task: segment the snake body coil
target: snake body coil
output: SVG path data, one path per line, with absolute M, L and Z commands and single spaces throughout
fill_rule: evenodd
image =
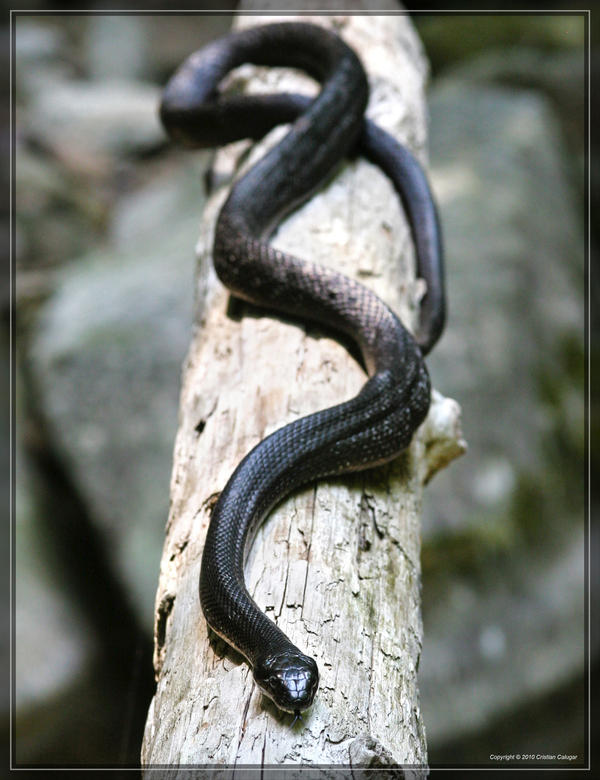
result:
M 297 487 L 323 477 L 363 469 L 388 461 L 407 447 L 430 406 L 430 384 L 423 356 L 437 340 L 445 323 L 441 243 L 436 212 L 424 174 L 412 156 L 393 139 L 363 117 L 369 92 L 366 77 L 356 54 L 330 31 L 309 24 L 289 23 L 252 28 L 220 39 L 192 55 L 178 70 L 165 89 L 160 118 L 173 138 L 193 147 L 219 145 L 243 138 L 260 138 L 276 124 L 293 122 L 286 136 L 234 185 L 217 221 L 213 254 L 217 276 L 237 297 L 316 321 L 350 335 L 359 347 L 370 378 L 354 399 L 290 423 L 260 442 L 240 463 L 213 508 L 202 559 L 199 596 L 209 626 L 247 657 L 258 685 L 281 709 L 296 713 L 311 706 L 318 684 L 317 664 L 292 644 L 285 634 L 260 611 L 245 587 L 243 567 L 249 541 L 269 510 Z M 420 275 L 428 282 L 416 338 L 411 336 L 394 313 L 368 289 L 338 273 L 282 253 L 269 245 L 267 238 L 284 216 L 314 191 L 341 158 L 358 150 L 386 171 L 402 199 L 413 231 Z M 217 87 L 230 69 L 245 63 L 301 68 L 323 84 L 315 100 L 293 95 L 220 97 Z

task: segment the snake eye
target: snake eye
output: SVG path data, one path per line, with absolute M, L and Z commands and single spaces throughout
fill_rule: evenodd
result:
M 253 670 L 256 683 L 267 696 L 272 699 L 279 708 L 289 712 L 295 712 L 304 710 L 311 706 L 318 686 L 319 677 L 317 664 L 313 659 L 301 653 L 297 650 L 284 650 L 275 655 L 269 656 L 256 663 Z

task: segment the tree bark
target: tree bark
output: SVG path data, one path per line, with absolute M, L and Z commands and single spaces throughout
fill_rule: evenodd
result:
M 149 711 L 142 751 L 143 765 L 254 765 L 295 764 L 426 767 L 425 736 L 419 708 L 417 674 L 421 645 L 419 520 L 423 485 L 439 467 L 462 451 L 458 404 L 435 394 L 431 412 L 407 451 L 387 467 L 323 482 L 292 495 L 269 516 L 252 547 L 246 571 L 247 586 L 260 607 L 319 665 L 321 680 L 315 703 L 296 726 L 257 690 L 246 662 L 223 642 L 209 637 L 198 599 L 198 581 L 203 541 L 214 502 L 240 459 L 266 435 L 292 420 L 356 395 L 366 379 L 362 369 L 336 339 L 313 328 L 234 301 L 216 279 L 211 261 L 214 220 L 229 188 L 222 182 L 254 162 L 284 131 L 279 127 L 247 154 L 248 143 L 235 144 L 217 155 L 214 180 L 221 183 L 205 211 L 198 253 L 197 322 L 184 371 L 180 423 L 175 446 L 170 511 L 156 603 L 155 662 L 158 686 Z M 344 164 L 314 197 L 285 221 L 272 241 L 278 248 L 337 268 L 375 290 L 410 326 L 414 324 L 423 286 L 415 280 L 414 255 L 409 230 L 398 198 L 384 174 L 360 158 Z M 424 85 L 427 69 L 417 36 L 406 16 L 301 17 L 336 30 L 360 55 L 372 83 L 368 114 L 423 158 L 426 135 Z M 231 79 L 255 91 L 315 91 L 314 83 L 295 73 L 244 66 Z M 243 17 L 237 26 L 265 23 L 275 18 Z

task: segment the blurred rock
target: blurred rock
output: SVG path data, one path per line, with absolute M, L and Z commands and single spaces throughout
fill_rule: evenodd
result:
M 48 19 L 16 15 L 15 19 L 14 46 L 15 57 L 14 61 L 15 97 L 17 104 L 22 104 L 32 94 L 51 80 L 62 80 L 74 77 L 75 68 L 71 58 L 66 31 L 63 27 L 46 23 Z
M 430 748 L 475 730 L 535 695 L 546 693 L 583 669 L 583 469 L 584 435 L 583 378 L 584 255 L 582 222 L 568 177 L 569 164 L 556 118 L 547 100 L 538 93 L 491 86 L 450 78 L 437 83 L 430 100 L 432 180 L 440 205 L 446 245 L 449 316 L 448 329 L 428 361 L 435 387 L 460 402 L 469 452 L 428 485 L 425 498 L 423 561 L 425 642 L 420 672 L 423 708 Z
M 89 76 L 94 80 L 102 80 L 125 79 L 134 81 L 144 76 L 144 66 L 148 59 L 146 28 L 147 17 L 132 15 L 92 15 L 88 17 L 86 35 Z
M 529 90 L 539 90 L 549 98 L 573 148 L 580 155 L 579 164 L 584 165 L 585 123 L 584 105 L 587 98 L 585 91 L 585 50 L 583 46 L 565 50 L 550 52 L 531 47 L 513 46 L 508 57 L 506 51 L 498 48 L 483 53 L 446 71 L 447 75 L 455 79 L 484 83 L 494 83 Z
M 77 74 L 96 81 L 115 78 L 133 81 L 164 83 L 169 74 L 190 54 L 216 38 L 227 33 L 231 27 L 233 16 L 228 13 L 190 15 L 132 15 L 97 14 L 73 16 L 17 17 L 16 28 L 17 82 L 20 87 L 30 88 L 42 82 L 43 68 L 73 77 Z
M 155 85 L 123 80 L 104 81 L 95 83 L 74 80 L 62 81 L 52 78 L 40 83 L 30 102 L 25 130 L 29 137 L 39 140 L 63 157 L 69 155 L 102 154 L 111 155 L 147 151 L 166 139 L 157 115 L 161 88 Z
M 511 713 L 564 685 L 583 672 L 585 656 L 584 636 L 583 563 L 585 552 L 581 529 L 566 544 L 559 556 L 521 558 L 518 567 L 491 564 L 485 578 L 454 577 L 446 582 L 444 597 L 429 600 L 424 612 L 425 638 L 419 674 L 421 701 L 432 760 L 437 750 L 466 735 L 474 734 L 495 722 L 497 745 L 502 738 L 503 722 L 510 722 Z M 567 752 L 570 745 L 584 737 L 583 711 L 580 719 L 566 718 L 560 742 L 549 752 Z M 461 757 L 469 764 L 488 763 L 489 747 L 482 754 Z M 525 752 L 531 752 L 530 732 L 523 731 L 519 748 Z
M 48 526 L 59 525 L 45 501 L 48 497 L 48 485 L 40 480 L 38 471 L 19 441 L 16 457 L 15 537 L 14 580 L 14 705 L 12 724 L 15 737 L 13 759 L 16 764 L 35 765 L 39 768 L 53 766 L 128 763 L 136 762 L 139 751 L 137 744 L 132 751 L 127 737 L 134 727 L 132 697 L 139 693 L 126 676 L 136 659 L 135 652 L 123 653 L 117 658 L 103 650 L 89 615 L 82 607 L 71 578 L 66 573 L 67 566 L 57 565 L 56 540 L 48 537 L 56 530 Z M 74 553 L 67 540 L 63 564 Z M 118 625 L 106 643 L 114 642 L 121 629 Z M 21 438 L 24 422 L 21 418 L 16 429 Z M 143 667 L 137 670 L 140 676 L 147 670 Z M 118 603 L 113 614 L 120 615 Z M 8 639 L 8 629 L 3 635 Z
M 583 452 L 583 406 L 578 383 L 583 364 L 583 310 L 584 256 L 580 221 L 565 174 L 566 163 L 555 119 L 545 100 L 538 95 L 451 81 L 440 85 L 430 96 L 432 180 L 440 204 L 446 246 L 449 313 L 448 329 L 429 361 L 436 385 L 463 405 L 463 423 L 471 454 L 434 481 L 428 502 L 430 531 L 458 521 L 464 528 L 472 517 L 481 525 L 481 510 L 511 493 L 522 470 L 543 478 L 547 473 L 545 450 L 548 439 L 564 427 L 573 447 Z M 433 494 L 442 489 L 451 502 L 440 505 Z M 556 385 L 550 390 L 544 386 L 550 374 Z M 492 474 L 505 474 L 499 481 Z
M 10 499 L 13 481 L 11 471 L 12 454 L 11 449 L 8 445 L 11 439 L 11 421 L 8 414 L 4 414 L 0 422 L 0 435 L 5 444 L 0 452 L 0 495 L 6 507 L 10 506 Z M 6 588 L 5 596 L 0 602 L 0 663 L 4 669 L 10 669 L 11 639 L 11 619 L 13 614 L 12 605 Z M 12 524 L 7 517 L 0 530 L 0 549 L 4 551 L 2 562 L 5 572 L 10 571 L 10 561 L 12 554 L 11 544 Z M 4 686 L 0 699 L 0 723 L 4 733 L 8 734 L 8 726 L 11 714 L 11 704 L 8 687 Z M 11 382 L 6 370 L 0 384 L 0 401 L 5 409 L 9 408 L 11 400 Z M 9 364 L 10 358 L 9 335 L 6 328 L 0 331 L 0 356 L 5 366 Z
M 69 158 L 69 153 L 78 160 L 90 156 L 136 153 L 153 148 L 164 139 L 157 115 L 160 87 L 144 78 L 148 56 L 144 17 L 94 14 L 80 17 L 58 16 L 41 17 L 35 21 L 18 16 L 15 27 L 15 68 L 18 136 L 23 136 L 58 154 L 60 159 Z
M 148 180 L 146 184 L 122 196 L 108 226 L 108 238 L 115 248 L 124 250 L 147 240 L 154 241 L 157 235 L 166 237 L 173 236 L 182 214 L 199 219 L 203 207 L 204 195 L 202 178 L 203 172 L 208 166 L 213 155 L 211 151 L 197 152 L 192 157 L 188 150 L 181 150 L 176 155 L 172 154 L 166 162 L 152 168 L 148 167 Z
M 22 65 L 49 61 L 58 57 L 60 53 L 60 48 L 65 44 L 64 37 L 58 29 L 49 27 L 31 18 L 23 17 L 17 19 L 16 25 L 15 48 L 15 54 L 18 63 Z
M 192 315 L 194 251 L 203 196 L 199 172 L 188 159 L 178 172 L 170 170 L 168 187 L 161 178 L 139 195 L 144 207 L 132 196 L 122 209 L 114 233 L 120 237 L 120 248 L 91 254 L 58 273 L 56 292 L 42 311 L 33 342 L 31 356 L 38 402 L 47 418 L 56 444 L 104 534 L 119 571 L 147 629 L 151 627 L 158 568 L 168 508 L 171 459 L 177 417 L 180 369 L 189 343 Z
M 435 73 L 439 73 L 448 65 L 468 60 L 475 55 L 495 48 L 503 50 L 505 59 L 509 60 L 516 46 L 534 47 L 554 53 L 571 49 L 582 49 L 585 43 L 585 19 L 583 14 L 475 14 L 431 14 L 415 15 L 414 20 Z
M 17 143 L 15 179 L 16 256 L 19 272 L 31 268 L 37 270 L 57 265 L 84 252 L 94 240 L 98 241 L 111 204 L 105 189 L 100 185 L 97 177 L 76 176 L 64 166 L 58 165 L 55 158 Z M 17 278 L 17 285 L 21 284 L 22 278 Z
M 218 14 L 200 14 L 194 17 L 173 15 L 168 17 L 153 14 L 144 19 L 144 27 L 149 49 L 152 53 L 152 57 L 147 66 L 152 68 L 154 77 L 159 81 L 163 82 L 173 70 L 179 66 L 187 56 L 216 38 L 229 33 L 234 16 L 226 13 Z
M 48 700 L 61 695 L 73 685 L 92 658 L 95 644 L 88 634 L 88 627 L 69 597 L 64 582 L 48 560 L 47 548 L 37 520 L 39 487 L 20 446 L 18 447 L 15 467 L 18 475 L 16 486 L 15 559 L 15 645 L 18 651 L 15 658 L 15 706 L 20 715 Z

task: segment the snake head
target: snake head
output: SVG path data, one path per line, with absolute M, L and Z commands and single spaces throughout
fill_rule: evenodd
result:
M 282 710 L 297 713 L 311 706 L 318 686 L 319 676 L 317 664 L 314 660 L 295 649 L 288 649 L 264 657 L 255 664 L 253 671 L 255 681 L 262 691 Z

